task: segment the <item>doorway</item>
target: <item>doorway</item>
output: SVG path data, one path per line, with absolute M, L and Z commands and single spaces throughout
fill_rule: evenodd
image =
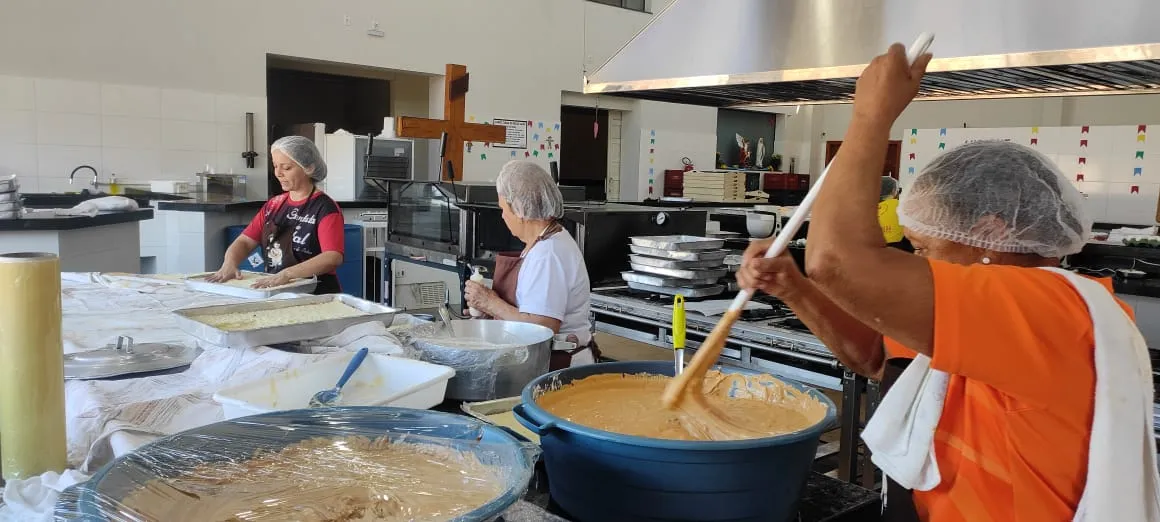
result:
M 586 187 L 586 199 L 590 200 L 603 201 L 607 199 L 607 182 L 609 167 L 609 110 L 569 106 L 561 106 L 561 151 L 559 165 L 561 185 Z M 594 122 L 600 126 L 594 136 Z
M 892 177 L 898 180 L 900 167 L 901 153 L 901 141 L 897 140 L 892 140 L 888 142 L 885 162 L 883 167 L 882 176 Z M 842 145 L 842 141 L 826 141 L 826 148 L 825 165 L 829 165 L 832 160 Z
M 390 80 L 308 70 L 311 63 L 285 63 L 285 59 L 272 61 L 267 61 L 267 95 L 269 126 L 268 138 L 271 144 L 279 138 L 290 135 L 303 135 L 313 138 L 312 124 L 324 123 L 327 133 L 342 129 L 355 134 L 380 134 L 385 117 L 390 116 L 391 98 Z M 272 163 L 268 171 L 268 195 L 273 196 L 282 192 L 280 185 L 274 177 Z

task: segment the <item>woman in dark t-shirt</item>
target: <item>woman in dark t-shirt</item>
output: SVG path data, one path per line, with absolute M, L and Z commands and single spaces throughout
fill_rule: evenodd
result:
M 314 294 L 341 293 L 335 270 L 343 263 L 344 247 L 344 222 L 341 210 L 331 198 L 316 187 L 316 183 L 326 178 L 326 165 L 312 141 L 302 136 L 289 136 L 277 140 L 271 147 L 271 159 L 276 177 L 285 192 L 268 200 L 226 252 L 220 269 L 206 279 L 211 282 L 223 282 L 240 278 L 239 264 L 257 247 L 261 247 L 265 272 L 270 275 L 254 282 L 254 288 L 269 288 L 284 285 L 295 279 L 317 277 L 319 281 Z

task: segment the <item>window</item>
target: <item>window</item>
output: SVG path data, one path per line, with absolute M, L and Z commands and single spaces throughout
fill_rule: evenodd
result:
M 598 3 L 643 12 L 648 12 L 646 3 L 646 0 L 588 0 Z

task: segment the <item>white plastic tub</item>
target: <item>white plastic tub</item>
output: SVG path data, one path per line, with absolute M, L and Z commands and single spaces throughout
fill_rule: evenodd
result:
M 443 402 L 448 382 L 456 372 L 447 366 L 371 353 L 344 388 L 338 406 L 388 406 L 419 409 L 428 409 Z M 215 400 L 222 405 L 226 419 L 276 411 L 307 408 L 310 399 L 316 392 L 334 387 L 351 357 L 340 357 L 264 377 L 260 379 L 222 389 L 213 395 Z

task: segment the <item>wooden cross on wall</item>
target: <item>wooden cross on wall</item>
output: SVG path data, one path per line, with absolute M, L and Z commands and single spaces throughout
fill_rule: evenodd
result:
M 448 161 L 453 165 L 454 180 L 461 180 L 463 176 L 463 159 L 465 142 L 501 143 L 506 141 L 506 127 L 497 125 L 470 123 L 465 122 L 465 101 L 468 88 L 468 75 L 466 66 L 447 63 L 445 75 L 444 120 L 402 116 L 395 119 L 397 137 L 440 139 L 444 131 L 448 134 L 445 157 L 440 168 L 441 180 L 449 180 L 447 169 Z

